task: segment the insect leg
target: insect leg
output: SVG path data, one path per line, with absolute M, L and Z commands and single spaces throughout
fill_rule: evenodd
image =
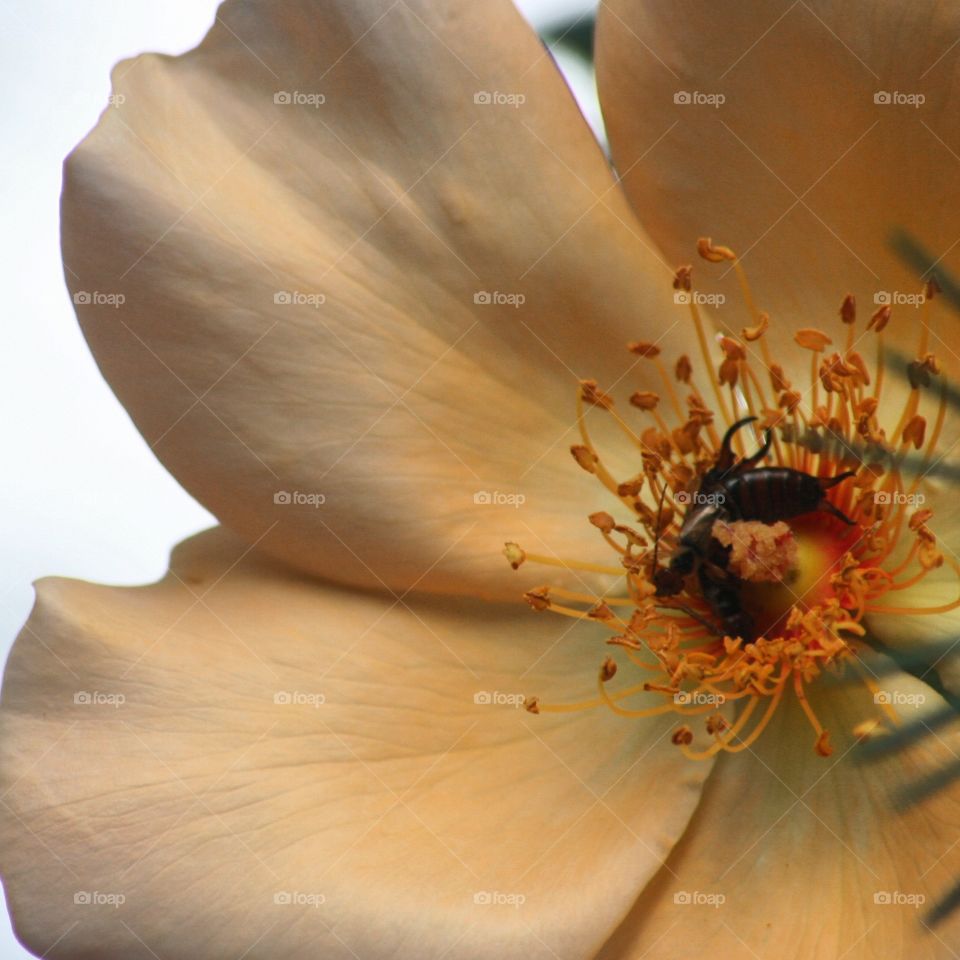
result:
M 701 615 L 684 604 L 678 603 L 671 603 L 667 604 L 657 604 L 657 606 L 669 609 L 677 609 L 698 622 L 707 629 L 715 636 L 723 636 L 722 632 L 714 625 Z
M 821 501 L 821 502 L 818 508 L 831 514 L 841 520 L 846 524 L 850 526 L 856 525 L 855 521 L 846 516 L 843 512 L 829 501 L 825 499 Z

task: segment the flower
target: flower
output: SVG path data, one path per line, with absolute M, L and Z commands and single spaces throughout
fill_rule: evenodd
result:
M 847 291 L 914 291 L 916 280 L 886 249 L 889 226 L 911 229 L 940 251 L 952 244 L 951 61 L 952 10 L 803 3 L 775 16 L 763 6 L 604 4 L 598 29 L 598 73 L 621 191 L 545 51 L 507 1 L 229 0 L 202 46 L 181 58 L 146 56 L 117 66 L 111 107 L 67 162 L 63 206 L 63 261 L 82 327 L 105 376 L 163 463 L 224 525 L 178 547 L 163 582 L 133 589 L 47 579 L 9 661 L 2 698 L 2 868 L 16 931 L 35 952 L 59 956 L 644 956 L 769 954 L 820 957 L 885 955 L 891 943 L 934 957 L 956 932 L 949 924 L 927 933 L 911 906 L 942 887 L 955 865 L 956 794 L 947 790 L 904 815 L 890 809 L 887 787 L 939 763 L 950 741 L 924 742 L 883 767 L 854 765 L 849 733 L 875 704 L 862 688 L 812 689 L 819 723 L 835 733 L 834 757 L 814 753 L 804 710 L 786 702 L 748 752 L 699 763 L 685 759 L 669 719 L 626 720 L 604 710 L 531 718 L 517 708 L 532 683 L 560 702 L 577 696 L 596 649 L 516 602 L 518 575 L 496 556 L 505 538 L 550 557 L 586 557 L 597 541 L 593 480 L 569 462 L 572 387 L 594 377 L 598 402 L 628 382 L 644 406 L 662 383 L 650 358 L 618 348 L 640 337 L 670 357 L 690 352 L 686 305 L 675 304 L 670 281 L 691 240 L 715 232 L 750 266 L 754 297 L 772 319 L 762 338 L 795 384 L 786 346 L 794 329 L 820 329 Z M 887 643 L 950 635 L 956 615 L 898 620 Z M 909 592 L 933 606 L 952 600 L 953 573 L 946 563 Z M 938 697 L 920 682 L 892 673 L 879 690 L 934 708 Z M 885 336 L 892 349 L 913 345 L 916 329 L 895 306 Z M 942 549 L 958 520 L 926 482 Z M 594 419 L 610 475 L 629 476 L 630 451 L 607 443 Z M 932 326 L 943 377 L 956 376 L 956 357 Z M 948 457 L 958 434 L 948 414 L 939 444 Z M 891 94 L 915 95 L 924 70 L 925 112 Z M 889 373 L 886 399 L 908 398 L 908 387 Z M 590 573 L 575 570 L 557 587 L 576 591 Z

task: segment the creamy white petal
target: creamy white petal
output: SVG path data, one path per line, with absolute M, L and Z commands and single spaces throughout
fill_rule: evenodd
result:
M 10 656 L 2 696 L 2 869 L 16 930 L 31 950 L 60 957 L 260 957 L 587 957 L 600 948 L 686 827 L 709 767 L 684 761 L 670 742 L 670 723 L 625 720 L 603 710 L 565 716 L 531 715 L 517 707 L 517 698 L 535 691 L 554 701 L 588 695 L 607 647 L 589 625 L 571 633 L 565 620 L 522 608 L 440 598 L 397 603 L 384 596 L 318 585 L 257 558 L 237 536 L 213 530 L 180 546 L 165 581 L 142 588 L 114 588 L 64 580 L 42 580 L 36 608 Z
M 517 583 L 499 554 L 503 541 L 523 538 L 541 553 L 583 554 L 598 538 L 579 517 L 598 509 L 595 484 L 570 461 L 576 379 L 593 377 L 622 393 L 653 384 L 654 371 L 622 348 L 632 339 L 669 340 L 685 317 L 669 298 L 671 273 L 640 228 L 548 53 L 507 0 L 484 3 L 230 0 L 200 48 L 179 58 L 145 55 L 115 68 L 113 104 L 67 162 L 63 206 L 64 265 L 83 329 L 101 369 L 158 457 L 196 498 L 249 541 L 305 570 L 364 586 L 515 596 Z

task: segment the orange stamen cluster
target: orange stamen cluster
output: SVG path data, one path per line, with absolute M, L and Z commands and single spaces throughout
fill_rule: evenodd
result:
M 936 287 L 927 285 L 916 357 L 907 369 L 911 388 L 898 423 L 888 432 L 879 422 L 885 376 L 884 330 L 892 320 L 889 305 L 876 311 L 858 334 L 855 298 L 847 294 L 839 310 L 845 344 L 837 350 L 830 335 L 818 329 L 800 328 L 793 335 L 798 348 L 810 352 L 809 384 L 795 386 L 772 357 L 765 338 L 772 319 L 757 309 L 742 266 L 732 251 L 703 239 L 697 249 L 705 261 L 733 264 L 752 320 L 736 337 L 730 331 L 709 335 L 695 296 L 684 296 L 699 347 L 700 369 L 684 354 L 669 369 L 656 343 L 640 341 L 627 345 L 632 354 L 653 365 L 665 391 L 636 391 L 629 403 L 651 422 L 638 430 L 619 414 L 613 398 L 592 381 L 580 382 L 576 410 L 581 441 L 570 449 L 580 467 L 596 477 L 631 520 L 622 523 L 603 510 L 588 518 L 615 557 L 609 564 L 532 555 L 513 542 L 504 551 L 515 570 L 529 560 L 581 573 L 613 575 L 622 588 L 603 592 L 541 586 L 524 595 L 533 608 L 599 624 L 611 634 L 606 640 L 644 679 L 612 689 L 618 662 L 606 652 L 597 676 L 597 697 L 573 704 L 546 704 L 532 697 L 526 706 L 533 712 L 564 712 L 602 705 L 623 716 L 642 717 L 670 713 L 703 718 L 708 745 L 695 748 L 693 729 L 685 723 L 675 731 L 672 741 L 692 759 L 745 750 L 760 736 L 786 695 L 793 695 L 814 729 L 814 749 L 826 757 L 831 751 L 828 735 L 807 699 L 805 686 L 824 674 L 858 662 L 866 616 L 938 614 L 960 606 L 960 598 L 928 609 L 894 604 L 891 598 L 947 561 L 960 579 L 960 567 L 940 553 L 918 490 L 924 473 L 934 459 L 946 412 L 946 385 L 929 344 L 929 310 Z M 757 418 L 753 429 L 738 429 L 731 442 L 740 458 L 751 455 L 769 430 L 773 441 L 766 461 L 752 467 L 783 466 L 826 480 L 849 470 L 855 475 L 828 489 L 829 502 L 855 523 L 851 528 L 831 513 L 813 511 L 800 522 L 762 524 L 717 511 L 714 536 L 737 558 L 725 575 L 744 587 L 740 599 L 747 610 L 757 590 L 775 589 L 788 598 L 773 615 L 758 616 L 755 636 L 732 635 L 696 575 L 686 575 L 681 590 L 659 592 L 653 578 L 677 551 L 690 500 L 716 462 L 726 428 L 747 417 Z M 588 416 L 611 417 L 638 453 L 635 475 L 618 479 L 607 468 L 588 430 Z M 817 545 L 806 577 L 797 574 L 797 541 Z M 684 265 L 675 273 L 674 290 L 692 291 L 692 268 Z M 935 395 L 932 430 L 919 408 L 930 394 Z M 741 700 L 737 718 L 728 721 L 720 708 Z M 875 350 L 873 370 L 858 348 Z M 873 730 L 880 721 L 865 720 L 856 730 Z

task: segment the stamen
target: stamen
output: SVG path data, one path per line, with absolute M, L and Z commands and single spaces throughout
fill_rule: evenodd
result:
M 828 742 L 828 732 L 824 730 L 810 705 L 805 693 L 800 673 L 794 673 L 794 690 L 798 701 L 817 735 L 815 749 L 820 755 L 826 757 L 831 755 L 833 751 Z
M 771 354 L 767 341 L 772 319 L 758 308 L 742 265 L 734 252 L 703 237 L 697 251 L 709 263 L 732 262 L 750 319 L 738 339 L 725 333 L 709 339 L 694 296 L 687 298 L 702 362 L 719 414 L 708 408 L 687 355 L 675 359 L 672 378 L 656 344 L 637 340 L 628 349 L 655 365 L 665 393 L 637 389 L 629 396 L 632 415 L 649 418 L 647 428 L 633 426 L 594 380 L 579 383 L 575 407 L 581 442 L 570 448 L 573 456 L 632 517 L 619 523 L 615 513 L 597 509 L 586 518 L 616 563 L 528 554 L 518 543 L 507 543 L 503 552 L 514 570 L 528 563 L 617 578 L 615 591 L 538 586 L 523 594 L 529 606 L 603 628 L 597 639 L 621 659 L 604 654 L 597 675 L 597 697 L 571 704 L 544 704 L 538 696 L 527 700 L 528 711 L 564 713 L 603 706 L 624 717 L 701 716 L 711 745 L 697 749 L 693 727 L 683 724 L 671 739 L 692 760 L 745 751 L 763 734 L 789 688 L 814 731 L 813 749 L 824 758 L 832 753 L 829 736 L 806 697 L 808 685 L 853 663 L 871 693 L 880 689 L 859 664 L 867 616 L 942 614 L 960 607 L 960 564 L 938 549 L 931 510 L 907 510 L 907 502 L 935 457 L 946 418 L 948 390 L 936 356 L 929 352 L 931 291 L 924 304 L 916 359 L 907 368 L 911 391 L 894 431 L 885 430 L 879 421 L 884 377 L 884 330 L 893 317 L 889 305 L 876 310 L 865 327 L 876 334 L 877 358 L 873 371 L 858 350 L 856 297 L 847 293 L 839 308 L 844 348 L 827 353 L 833 342 L 829 332 L 813 328 L 796 330 L 794 343 L 811 354 L 809 390 L 795 389 Z M 616 478 L 605 464 L 587 429 L 587 406 L 593 415 L 610 417 L 639 455 L 633 476 Z M 957 598 L 925 608 L 892 605 L 888 600 L 946 564 L 958 583 Z M 906 485 L 901 472 L 910 449 L 924 452 L 922 465 Z M 613 680 L 623 670 L 641 670 L 646 679 L 613 692 Z M 881 729 L 882 718 L 867 717 L 850 731 L 861 740 Z M 684 265 L 674 274 L 674 289 L 692 292 L 692 268 Z M 936 414 L 922 406 L 934 377 L 940 377 Z M 728 702 L 740 710 L 731 723 L 718 710 Z M 685 410 L 673 380 L 689 389 Z M 795 471 L 789 481 L 765 463 Z M 643 694 L 647 702 L 629 705 L 624 701 Z M 913 540 L 905 552 L 899 549 L 904 535 Z

